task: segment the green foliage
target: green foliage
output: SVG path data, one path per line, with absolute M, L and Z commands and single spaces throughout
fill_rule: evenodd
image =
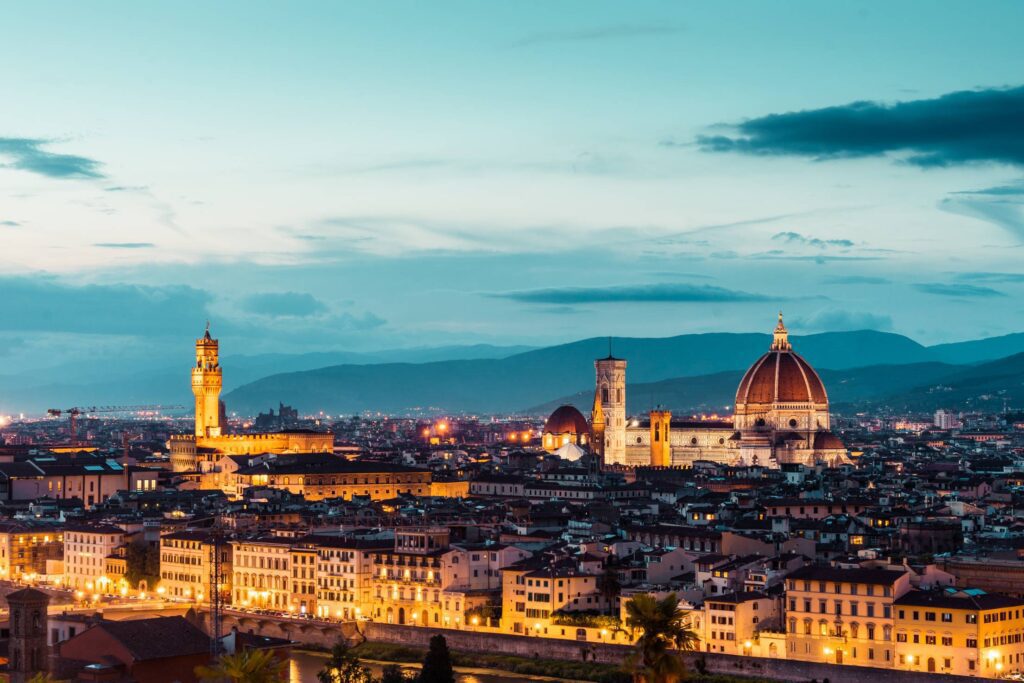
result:
M 454 683 L 454 675 L 451 656 L 445 639 L 443 635 L 438 634 L 431 637 L 428 650 L 418 679 L 418 683 Z
M 272 650 L 246 650 L 230 655 L 222 655 L 213 666 L 197 666 L 195 672 L 198 678 L 202 681 L 240 683 L 278 683 L 284 679 L 286 671 L 286 662 L 278 658 Z
M 416 679 L 416 675 L 409 675 L 404 672 L 400 666 L 394 664 L 383 667 L 381 677 L 378 683 L 414 683 Z
M 628 662 L 637 679 L 645 683 L 677 683 L 685 674 L 685 666 L 678 650 L 693 650 L 698 640 L 697 634 L 688 627 L 680 610 L 678 597 L 673 593 L 660 600 L 648 595 L 637 595 L 626 604 L 628 628 L 642 632 L 637 642 L 635 653 Z
M 544 676 L 581 681 L 593 681 L 599 683 L 630 683 L 632 676 L 616 666 L 591 662 L 557 660 L 496 654 L 451 652 L 453 666 L 487 668 L 530 676 Z M 353 648 L 353 652 L 362 658 L 380 661 L 418 662 L 423 660 L 424 650 L 412 647 L 375 642 L 365 642 Z
M 621 629 L 621 621 L 616 617 L 602 614 L 594 610 L 585 611 L 556 611 L 551 613 L 552 623 L 556 625 L 579 627 L 603 628 L 613 631 Z
M 373 683 L 373 678 L 369 670 L 361 665 L 356 655 L 343 643 L 339 642 L 332 648 L 331 656 L 325 664 L 323 669 L 317 674 L 318 683 Z
M 142 543 L 130 543 L 126 549 L 126 573 L 125 577 L 131 587 L 137 587 L 141 580 L 145 580 L 150 588 L 154 587 L 160 578 L 160 558 L 159 547 Z

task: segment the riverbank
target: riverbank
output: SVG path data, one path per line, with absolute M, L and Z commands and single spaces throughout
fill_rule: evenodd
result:
M 484 653 L 466 653 L 451 651 L 452 663 L 457 672 L 507 680 L 512 675 L 522 677 L 511 680 L 564 681 L 588 681 L 594 683 L 631 683 L 634 677 L 621 666 L 591 662 L 580 662 Z M 353 648 L 352 652 L 362 660 L 382 664 L 420 664 L 427 653 L 425 649 L 401 645 L 367 641 Z M 759 679 L 717 674 L 700 674 L 693 670 L 687 678 L 687 683 L 768 683 L 763 679 Z

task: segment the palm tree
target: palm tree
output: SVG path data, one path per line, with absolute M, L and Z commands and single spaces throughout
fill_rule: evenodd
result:
M 286 671 L 286 663 L 269 650 L 254 650 L 250 649 L 228 655 L 222 655 L 213 666 L 197 666 L 195 671 L 200 680 L 235 683 L 279 683 L 284 679 Z
M 638 628 L 642 632 L 636 643 L 637 652 L 630 658 L 636 683 L 676 683 L 685 675 L 685 666 L 677 651 L 694 650 L 700 636 L 686 624 L 684 613 L 679 610 L 679 598 L 673 593 L 660 600 L 648 595 L 637 595 L 626 604 L 627 616 L 626 625 L 635 632 Z

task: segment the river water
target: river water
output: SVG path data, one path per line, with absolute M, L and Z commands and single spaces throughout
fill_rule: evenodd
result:
M 289 673 L 289 683 L 317 683 L 317 674 L 323 667 L 328 658 L 326 654 L 321 654 L 303 651 L 291 653 Z M 455 683 L 517 683 L 547 681 L 560 681 L 565 680 L 542 677 L 534 677 L 511 673 L 496 672 L 492 671 L 456 670 Z M 383 665 L 378 663 L 364 663 L 372 672 L 375 677 L 380 677 Z M 419 669 L 419 664 L 399 664 L 405 671 L 415 671 Z

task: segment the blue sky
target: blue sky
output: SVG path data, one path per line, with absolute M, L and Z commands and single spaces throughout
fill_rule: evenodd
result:
M 462 343 L 541 344 L 603 334 L 646 336 L 708 331 L 768 331 L 780 306 L 797 332 L 870 327 L 901 332 L 928 344 L 1024 330 L 1024 147 L 1023 4 L 1015 2 L 951 3 L 258 2 L 218 3 L 39 2 L 6 9 L 0 53 L 0 287 L 8 314 L 0 322 L 8 362 L 23 368 L 128 345 L 146 352 L 183 344 L 211 317 L 225 342 L 248 352 L 378 348 Z

